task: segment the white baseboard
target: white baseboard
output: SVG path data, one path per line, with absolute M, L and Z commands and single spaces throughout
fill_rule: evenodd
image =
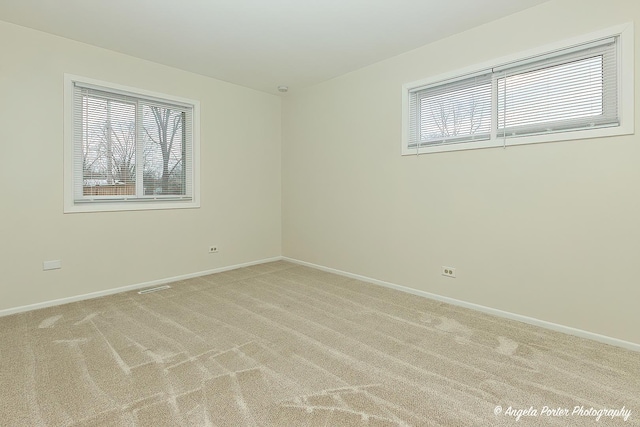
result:
M 284 258 L 279 256 L 271 258 L 259 260 L 193 273 L 172 277 L 160 279 L 142 283 L 115 288 L 69 297 L 42 302 L 8 309 L 0 310 L 0 317 L 19 313 L 54 306 L 105 296 L 128 291 L 165 284 L 182 280 L 208 275 L 250 266 L 276 261 L 280 261 Z
M 374 284 L 398 290 L 419 296 L 446 303 L 513 320 L 518 321 L 551 330 L 627 349 L 634 351 L 640 352 L 640 344 L 622 340 L 615 338 L 542 320 L 497 309 L 476 304 L 427 292 L 392 283 L 379 280 L 307 262 L 283 256 L 283 260 L 336 274 Z
M 172 277 L 131 285 L 85 294 L 32 304 L 8 309 L 0 310 L 0 317 L 38 309 L 60 305 L 114 294 L 144 288 L 165 284 L 178 281 L 265 263 L 282 260 L 374 284 L 398 290 L 404 292 L 442 302 L 533 325 L 552 330 L 635 351 L 640 352 L 640 344 L 627 341 L 530 317 L 443 296 L 380 280 L 288 257 L 279 256 L 270 258 Z

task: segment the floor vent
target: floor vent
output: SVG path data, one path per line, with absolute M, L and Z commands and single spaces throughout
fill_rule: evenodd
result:
M 172 286 L 166 285 L 157 287 L 153 288 L 150 288 L 139 291 L 138 290 L 138 294 L 145 294 L 149 293 L 163 290 L 172 288 L 170 287 Z

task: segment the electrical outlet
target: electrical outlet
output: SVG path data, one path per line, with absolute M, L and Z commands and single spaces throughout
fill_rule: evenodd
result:
M 43 264 L 43 270 L 46 271 L 50 270 L 61 269 L 61 260 L 54 260 L 50 261 L 44 261 Z
M 456 277 L 456 273 L 455 268 L 451 267 L 442 266 L 441 270 L 443 270 L 441 272 L 443 276 L 454 278 Z
M 219 251 L 219 250 L 218 246 L 210 246 L 208 252 L 211 253 L 218 253 Z

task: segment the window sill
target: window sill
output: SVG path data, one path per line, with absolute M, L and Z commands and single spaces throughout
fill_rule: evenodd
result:
M 169 201 L 123 202 L 99 202 L 71 203 L 65 204 L 64 213 L 78 213 L 101 212 L 127 211 L 148 210 L 183 209 L 196 209 L 200 207 L 199 202 L 190 200 L 188 201 Z
M 533 135 L 506 138 L 506 142 L 503 138 L 496 138 L 480 141 L 463 142 L 425 146 L 418 149 L 414 148 L 403 147 L 402 155 L 405 156 L 446 152 L 492 148 L 498 148 L 541 143 L 597 138 L 630 135 L 634 134 L 633 121 L 630 126 L 605 127 L 596 129 Z

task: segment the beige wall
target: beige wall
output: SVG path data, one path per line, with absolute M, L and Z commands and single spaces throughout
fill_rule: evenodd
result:
M 630 21 L 640 21 L 640 2 L 633 0 L 565 0 L 553 1 L 307 89 L 288 94 L 283 102 L 283 254 L 289 257 L 473 303 L 640 344 L 640 142 L 637 135 L 513 147 L 401 157 L 401 85 L 407 83 Z M 457 279 L 449 279 L 440 275 L 441 265 L 457 267 Z M 640 55 L 636 54 L 636 74 L 640 69 Z M 640 105 L 636 102 L 636 129 Z M 636 28 L 636 47 L 640 28 Z
M 281 107 L 280 98 L 46 34 L 0 22 L 0 140 L 4 153 L 0 170 L 0 310 L 90 293 L 282 255 L 426 291 L 640 344 L 639 276 L 640 240 L 640 141 L 631 136 L 407 157 L 400 157 L 401 115 L 401 84 L 410 82 L 640 18 L 640 4 L 630 0 L 567 0 L 551 2 L 302 91 L 287 94 Z M 63 214 L 63 73 L 67 73 L 201 100 L 201 209 L 74 214 Z M 62 259 L 62 270 L 42 272 L 42 260 Z M 451 280 L 440 276 L 440 265 L 456 266 L 458 278 Z M 222 247 L 216 256 L 205 253 L 211 243 Z
M 5 23 L 0 22 L 0 141 L 2 148 L 0 175 L 0 310 L 213 269 L 281 255 L 281 101 L 279 97 L 259 92 Z M 68 73 L 201 101 L 201 209 L 63 214 L 63 73 Z M 62 259 L 62 270 L 42 272 L 42 261 Z M 210 255 L 206 251 L 211 244 L 220 245 L 220 253 Z

